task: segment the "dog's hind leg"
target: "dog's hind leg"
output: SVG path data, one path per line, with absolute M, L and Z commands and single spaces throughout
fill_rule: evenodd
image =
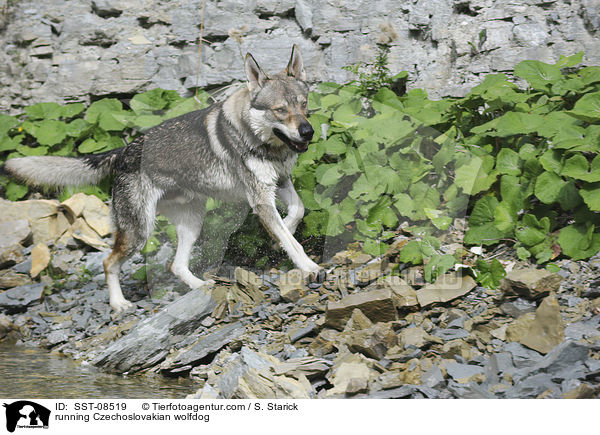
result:
M 115 178 L 113 189 L 112 212 L 113 222 L 115 226 L 115 239 L 113 249 L 109 256 L 103 262 L 111 307 L 117 312 L 123 311 L 133 306 L 123 295 L 119 280 L 119 274 L 123 263 L 132 255 L 143 248 L 154 226 L 156 206 L 160 193 L 144 176 L 137 176 L 129 174 L 124 174 Z
M 169 219 L 169 221 L 175 225 L 177 236 L 177 248 L 171 271 L 191 288 L 198 288 L 207 283 L 192 274 L 188 267 L 193 246 L 200 234 L 206 210 L 205 205 L 206 200 L 204 199 L 196 199 L 183 203 L 172 200 L 164 200 L 159 202 L 158 211 Z

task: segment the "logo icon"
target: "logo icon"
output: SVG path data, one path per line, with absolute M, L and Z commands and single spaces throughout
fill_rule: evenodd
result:
M 17 401 L 10 404 L 2 404 L 6 409 L 6 425 L 8 432 L 14 432 L 16 428 L 26 428 L 30 429 L 35 428 L 48 428 L 51 411 L 43 406 L 31 401 L 21 400 L 23 401 Z

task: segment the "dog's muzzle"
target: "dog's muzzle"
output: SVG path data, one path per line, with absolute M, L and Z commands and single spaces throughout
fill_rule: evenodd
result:
M 313 137 L 314 131 L 310 123 L 302 123 L 298 128 L 298 132 L 300 136 L 303 140 L 299 142 L 291 139 L 280 130 L 275 128 L 273 131 L 275 135 L 291 149 L 295 152 L 300 153 L 305 152 L 308 148 L 308 146 Z

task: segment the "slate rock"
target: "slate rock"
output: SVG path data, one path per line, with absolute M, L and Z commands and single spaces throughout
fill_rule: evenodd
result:
M 559 274 L 550 272 L 544 269 L 529 268 L 527 269 L 520 269 L 509 271 L 501 283 L 501 287 L 503 291 L 510 292 L 529 299 L 536 299 L 558 290 L 563 279 Z
M 281 298 L 287 302 L 296 302 L 308 293 L 308 288 L 305 282 L 305 273 L 298 269 L 293 269 L 281 276 L 278 285 Z
M 93 364 L 110 372 L 121 373 L 138 371 L 158 364 L 168 355 L 171 347 L 184 339 L 186 335 L 198 328 L 204 318 L 210 316 L 217 303 L 205 289 L 199 288 L 189 292 L 165 307 L 156 314 L 141 321 L 132 328 L 129 333 L 108 346 L 93 360 Z
M 515 386 L 506 392 L 505 397 L 514 399 L 521 398 L 534 398 L 549 390 L 558 390 L 558 386 L 553 383 L 551 375 L 544 373 L 539 373 L 521 380 L 515 384 Z
M 31 267 L 30 272 L 31 277 L 33 278 L 40 274 L 48 265 L 50 261 L 51 257 L 50 251 L 48 247 L 45 243 L 38 243 L 32 250 L 31 255 L 32 263 Z
M 392 321 L 397 319 L 397 312 L 393 300 L 391 289 L 377 289 L 366 292 L 361 292 L 349 295 L 339 301 L 328 303 L 326 312 L 325 325 L 337 329 L 342 329 L 352 314 L 353 310 L 357 308 L 361 310 L 363 314 L 373 322 L 385 322 Z
M 0 250 L 0 269 L 8 268 L 14 266 L 15 264 L 23 262 L 25 258 L 23 254 L 23 246 L 17 243 L 6 248 Z
M 186 366 L 192 367 L 200 361 L 211 354 L 216 352 L 231 342 L 239 338 L 247 331 L 240 321 L 231 324 L 225 325 L 215 330 L 212 329 L 205 334 L 199 337 L 197 341 L 191 345 L 179 350 L 175 355 L 171 356 L 161 364 L 160 368 L 163 373 L 172 372 Z
M 551 295 L 544 299 L 536 311 L 534 320 L 531 323 L 527 332 L 523 335 L 519 341 L 524 345 L 541 353 L 546 354 L 565 339 L 564 327 L 559 305 L 555 296 Z
M 26 219 L 19 219 L 15 220 L 0 221 L 0 254 L 4 250 L 18 244 L 25 245 L 31 240 L 32 232 L 29 223 Z
M 521 298 L 517 298 L 516 300 L 508 302 L 503 303 L 500 308 L 504 313 L 514 318 L 518 318 L 523 315 L 527 313 L 534 312 L 536 308 L 535 302 L 531 301 Z
M 398 308 L 405 307 L 410 307 L 418 305 L 417 294 L 413 287 L 411 286 L 404 280 L 398 276 L 387 276 L 383 281 L 383 286 L 392 290 L 392 296 L 396 305 Z
M 23 286 L 15 287 L 0 293 L 0 310 L 7 314 L 21 313 L 27 311 L 27 308 L 40 302 L 46 285 L 42 283 Z
M 427 284 L 420 290 L 416 292 L 418 301 L 421 307 L 424 307 L 434 303 L 447 302 L 457 298 L 463 296 L 475 288 L 476 284 L 473 278 L 469 276 L 460 277 L 453 274 L 439 276 L 435 283 Z
M 466 364 L 456 363 L 450 363 L 446 365 L 446 370 L 449 376 L 450 376 L 456 381 L 460 383 L 465 383 L 469 381 L 473 376 L 480 374 L 484 374 L 485 370 L 483 367 L 479 366 Z

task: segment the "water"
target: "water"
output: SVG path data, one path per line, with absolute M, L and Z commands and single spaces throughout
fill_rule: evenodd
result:
M 47 350 L 4 344 L 0 343 L 0 397 L 5 398 L 47 399 L 66 398 L 181 398 L 196 391 L 200 387 L 189 379 L 168 379 L 161 376 L 121 376 L 104 373 L 92 366 L 81 364 L 68 358 L 50 354 Z

